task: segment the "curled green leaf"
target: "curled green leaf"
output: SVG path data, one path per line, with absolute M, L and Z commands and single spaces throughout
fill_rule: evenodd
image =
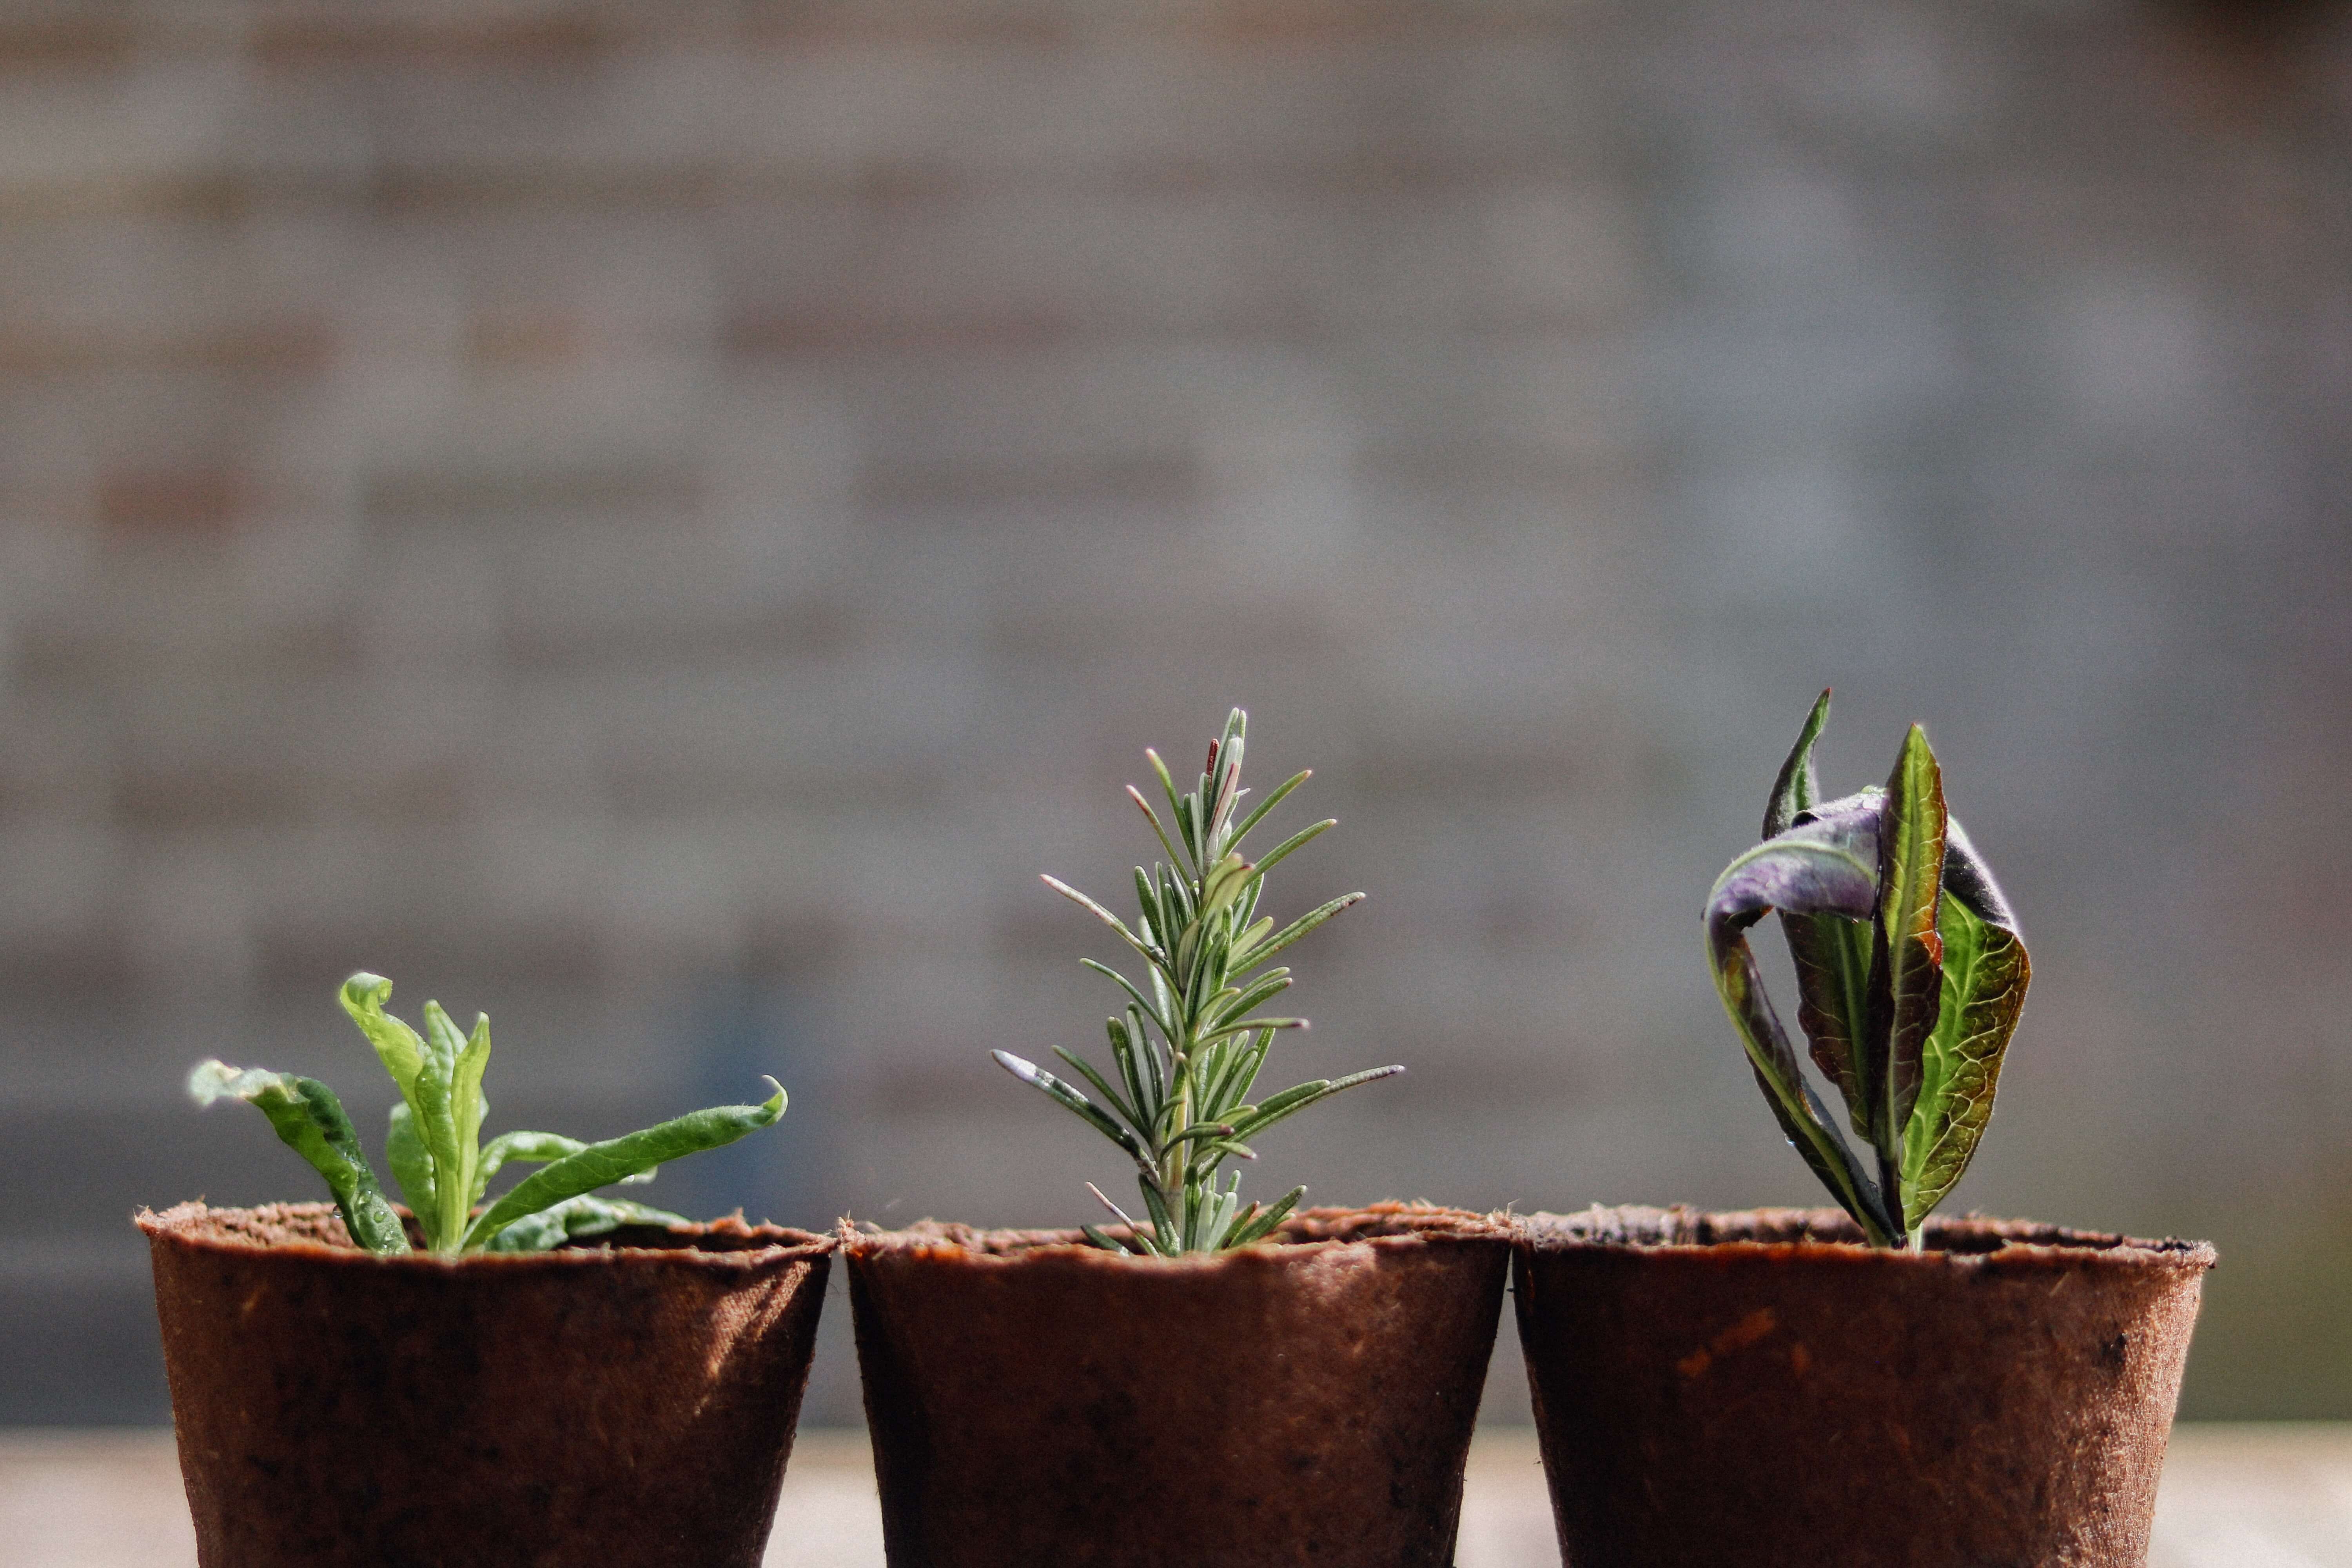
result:
M 541 1132 L 512 1131 L 483 1144 L 478 1137 L 488 1106 L 481 1085 L 490 1049 L 489 1018 L 479 1014 L 470 1032 L 461 1033 L 438 1002 L 426 1002 L 422 1035 L 385 1011 L 393 983 L 362 971 L 340 987 L 339 1001 L 370 1043 L 401 1094 L 387 1125 L 386 1156 L 430 1251 L 446 1258 L 494 1244 L 499 1250 L 525 1249 L 593 1232 L 598 1226 L 677 1217 L 619 1200 L 589 1200 L 587 1194 L 606 1184 L 643 1183 L 666 1161 L 724 1144 L 776 1121 L 784 1109 L 782 1088 L 763 1105 L 722 1107 L 693 1113 L 622 1139 L 592 1144 Z M 333 1092 L 315 1080 L 256 1069 L 246 1073 L 214 1060 L 197 1068 L 189 1084 L 201 1103 L 230 1094 L 263 1109 L 278 1133 L 325 1176 L 354 1238 L 374 1252 L 408 1251 L 401 1223 L 383 1196 Z M 501 1166 L 515 1160 L 548 1163 L 477 1215 L 471 1212 Z M 517 1230 L 519 1221 L 552 1215 Z
M 404 1100 L 415 1110 L 415 1086 L 425 1066 L 425 1044 L 408 1025 L 384 1011 L 394 985 L 389 979 L 362 971 L 351 976 L 340 989 L 340 1002 L 370 1043 Z
M 192 1072 L 187 1088 L 200 1106 L 224 1097 L 240 1100 L 260 1110 L 282 1141 L 297 1152 L 325 1179 L 354 1242 L 370 1252 L 393 1255 L 411 1250 L 403 1226 L 383 1195 L 340 1100 L 325 1084 L 315 1079 L 260 1068 L 240 1069 L 214 1058 L 202 1063 Z
M 684 1216 L 633 1202 L 581 1194 L 510 1223 L 488 1238 L 483 1249 L 497 1253 L 524 1253 L 548 1250 L 570 1239 L 606 1234 L 625 1226 L 669 1226 L 691 1224 Z

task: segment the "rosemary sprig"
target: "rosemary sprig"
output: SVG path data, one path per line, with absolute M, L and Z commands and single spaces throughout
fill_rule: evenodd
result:
M 1268 870 L 1335 824 L 1329 818 L 1296 832 L 1253 864 L 1241 852 L 1244 837 L 1311 773 L 1302 770 L 1236 822 L 1247 715 L 1236 707 L 1213 745 L 1196 788 L 1181 795 L 1158 753 L 1146 750 L 1171 813 L 1166 824 L 1139 790 L 1128 786 L 1169 859 L 1133 872 L 1140 914 L 1132 927 L 1097 901 L 1048 875 L 1045 882 L 1107 923 L 1145 963 L 1144 984 L 1092 958 L 1080 961 L 1116 983 L 1126 994 L 1123 1013 L 1106 1021 L 1116 1079 L 1058 1046 L 1054 1052 L 1083 1079 L 1093 1095 L 1017 1055 L 995 1050 L 997 1062 L 1085 1121 L 1124 1151 L 1136 1164 L 1144 1215 L 1133 1218 L 1089 1183 L 1096 1196 L 1126 1228 L 1117 1237 L 1094 1225 L 1082 1227 L 1092 1243 L 1108 1250 L 1169 1257 L 1243 1247 L 1268 1237 L 1306 1194 L 1298 1186 L 1270 1206 L 1240 1201 L 1238 1171 L 1221 1187 L 1217 1172 L 1227 1158 L 1255 1159 L 1248 1142 L 1267 1128 L 1342 1090 L 1405 1070 L 1396 1065 L 1304 1083 L 1256 1102 L 1249 1098 L 1277 1030 L 1307 1028 L 1307 1019 L 1256 1014 L 1292 983 L 1287 967 L 1267 967 L 1276 956 L 1365 895 L 1359 891 L 1333 899 L 1280 928 L 1258 911 Z

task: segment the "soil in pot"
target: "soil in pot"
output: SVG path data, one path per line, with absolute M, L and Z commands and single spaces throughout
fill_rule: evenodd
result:
M 151 1247 L 178 1446 L 204 1568 L 757 1568 L 794 1431 L 834 1242 L 804 1232 L 730 1221 L 684 1227 L 633 1227 L 538 1255 L 377 1258 L 352 1247 L 333 1205 L 300 1203 L 239 1211 L 192 1204 L 137 1216 Z
M 1363 1211 L 1316 1210 L 1286 1222 L 1278 1244 L 1180 1259 L 1137 1258 L 1091 1247 L 1075 1232 L 985 1232 L 928 1223 L 905 1232 L 843 1237 L 892 1568 L 1002 1568 L 1008 1564 L 1092 1564 L 1130 1568 L 1241 1568 L 1298 1563 L 1441 1568 L 1450 1565 L 1467 1450 L 1508 1268 L 1508 1231 L 1479 1215 L 1419 1206 L 1384 1205 Z
M 2063 1564 L 2070 1568 L 2136 1568 L 2145 1561 L 2158 1479 L 2211 1247 L 2197 1242 L 2146 1241 L 1975 1217 L 1928 1221 L 1923 1253 L 1871 1249 L 1837 1210 L 1703 1214 L 1678 1209 L 1598 1209 L 1522 1220 L 1515 1252 L 1516 1302 L 1556 1518 L 1568 1568 L 1808 1567 L 1846 1563 L 1903 1568 Z

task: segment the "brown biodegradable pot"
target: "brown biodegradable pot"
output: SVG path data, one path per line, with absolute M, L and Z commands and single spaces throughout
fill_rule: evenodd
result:
M 199 1203 L 136 1216 L 149 1238 L 180 1458 L 204 1568 L 756 1568 L 792 1443 L 834 1243 L 827 1237 L 733 1220 L 681 1228 L 634 1227 L 539 1255 L 374 1258 L 353 1247 L 331 1204 L 213 1210 Z
M 2145 1561 L 2159 1471 L 2211 1247 L 2199 1242 L 2147 1241 L 1978 1217 L 1928 1221 L 1922 1253 L 1871 1249 L 1838 1211 L 1768 1210 L 1711 1215 L 1676 1209 L 1598 1208 L 1579 1215 L 1527 1217 L 1515 1245 L 1516 1302 L 1558 1529 L 1569 1568 L 1770 1568 L 1869 1563 L 1874 1568 L 2136 1568 Z
M 899 1234 L 843 1234 L 889 1563 L 896 1568 L 1090 1564 L 1133 1568 L 1239 1568 L 1300 1563 L 1397 1568 L 1451 1565 L 1466 1456 L 1509 1260 L 1507 1229 L 1465 1212 L 1391 1205 L 1360 1211 L 1315 1210 L 1286 1222 L 1279 1241 L 1213 1257 L 1151 1260 L 1104 1253 L 1071 1231 L 985 1233 L 929 1222 Z

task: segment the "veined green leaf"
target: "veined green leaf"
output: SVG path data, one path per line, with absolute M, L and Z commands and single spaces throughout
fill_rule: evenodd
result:
M 483 1249 L 496 1253 L 524 1253 L 548 1250 L 569 1239 L 605 1234 L 625 1226 L 682 1226 L 693 1223 L 684 1216 L 633 1202 L 581 1194 L 515 1221 L 489 1237 Z
M 1904 1171 L 1907 1223 L 1916 1229 L 1942 1201 L 1966 1171 L 1990 1117 L 1999 1075 L 2031 978 L 2031 962 L 2004 901 L 1956 821 L 1950 825 L 1944 894 L 1938 913 L 1944 947 L 1941 1005 L 1937 1026 L 1925 1044 L 1920 1093 L 1906 1133 Z
M 1919 1094 L 1926 1040 L 1935 1029 L 1940 1006 L 1942 947 L 1937 921 L 1947 833 L 1947 814 L 1937 765 L 1920 726 L 1913 725 L 1888 781 L 1879 834 L 1879 896 L 1874 936 L 1867 1032 L 1873 1056 L 1884 1062 L 1885 1089 L 1874 1140 L 1884 1173 L 1898 1173 L 1903 1162 L 1900 1143 Z
M 594 1143 L 530 1175 L 480 1214 L 467 1233 L 467 1246 L 495 1235 L 516 1220 L 688 1154 L 725 1145 L 776 1121 L 784 1112 L 786 1099 L 783 1089 L 769 1079 L 775 1093 L 763 1104 L 719 1107 L 698 1110 L 624 1137 Z
M 339 1100 L 326 1085 L 315 1079 L 263 1069 L 238 1069 L 215 1058 L 197 1066 L 188 1081 L 190 1092 L 201 1106 L 225 1096 L 241 1100 L 261 1110 L 282 1141 L 302 1156 L 326 1181 L 353 1240 L 364 1249 L 383 1256 L 410 1251 L 403 1226 L 384 1197 Z

